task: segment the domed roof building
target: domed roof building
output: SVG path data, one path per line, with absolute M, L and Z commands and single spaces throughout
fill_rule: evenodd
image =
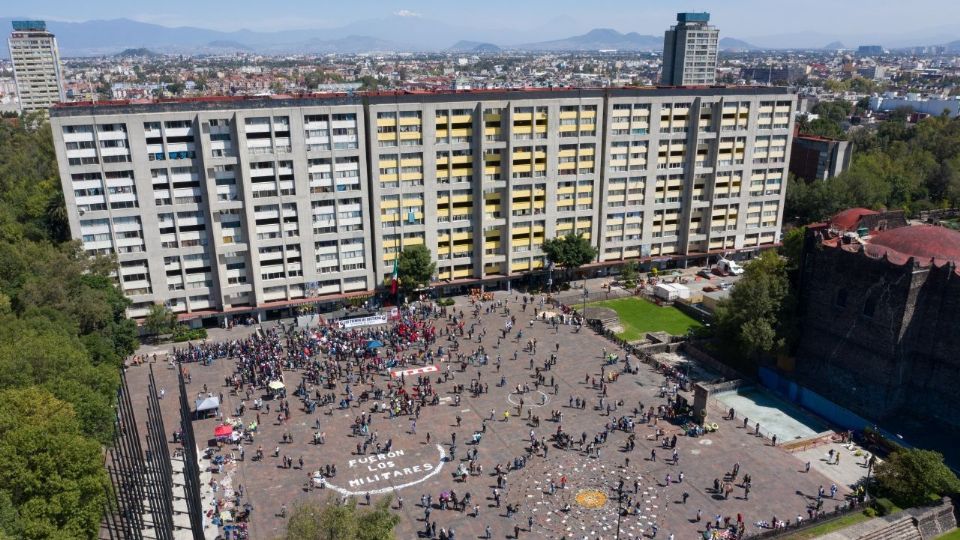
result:
M 870 421 L 906 434 L 917 418 L 939 430 L 946 439 L 960 437 L 960 415 L 956 411 L 956 390 L 960 381 L 960 232 L 937 225 L 908 225 L 902 214 L 857 208 L 843 211 L 824 223 L 809 225 L 801 262 L 799 299 L 802 332 L 791 375 L 802 385 Z M 960 455 L 956 448 L 940 448 L 946 454 Z

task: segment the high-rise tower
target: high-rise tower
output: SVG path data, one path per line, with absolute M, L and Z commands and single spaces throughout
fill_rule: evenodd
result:
M 48 109 L 51 105 L 64 100 L 60 57 L 55 36 L 46 30 L 45 21 L 12 21 L 13 30 L 8 41 L 9 49 L 13 65 L 21 112 L 30 112 Z
M 663 64 L 661 83 L 670 86 L 701 85 L 713 85 L 716 80 L 717 57 L 719 32 L 716 27 L 709 25 L 709 13 L 677 13 L 677 24 L 665 32 Z

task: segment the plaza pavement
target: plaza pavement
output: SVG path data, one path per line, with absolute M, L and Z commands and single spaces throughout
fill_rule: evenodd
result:
M 637 448 L 629 453 L 622 451 L 627 433 L 612 431 L 598 458 L 550 446 L 548 458 L 530 457 L 525 468 L 508 473 L 499 510 L 492 499 L 494 467 L 527 454 L 530 430 L 549 439 L 559 424 L 548 420 L 553 409 L 563 411 L 562 429 L 576 437 L 585 432 L 589 442 L 610 419 L 597 409 L 598 391 L 584 382 L 587 376 L 601 378 L 602 351 L 615 352 L 613 344 L 586 328 L 576 334 L 573 326 L 561 326 L 557 333 L 542 321 L 529 325 L 532 309 L 522 312 L 518 293 L 496 292 L 496 299 L 506 299 L 518 323 L 513 333 L 496 348 L 498 332 L 507 319 L 502 312 L 481 315 L 480 324 L 488 330 L 482 342 L 491 358 L 490 365 L 461 372 L 452 364 L 453 379 L 435 386 L 442 397 L 441 405 L 424 407 L 413 435 L 410 416 L 388 419 L 384 413 L 375 414 L 372 426 L 382 444 L 392 438 L 395 454 L 375 460 L 354 454 L 357 441 L 349 428 L 355 417 L 369 410 L 370 403 L 357 403 L 349 410 L 319 408 L 312 416 L 303 412 L 298 399 L 290 395 L 292 417 L 286 425 L 276 425 L 276 412 L 261 414 L 260 430 L 253 445 L 246 445 L 246 460 L 229 462 L 222 473 L 213 473 L 218 497 L 230 497 L 242 483 L 245 499 L 254 505 L 249 537 L 256 539 L 276 538 L 283 534 L 285 520 L 276 515 L 283 503 L 291 510 L 299 500 L 325 501 L 338 494 L 335 488 L 308 490 L 308 472 L 335 463 L 338 474 L 329 481 L 342 491 L 382 491 L 394 496 L 393 508 L 402 516 L 396 538 L 417 538 L 425 526 L 421 495 L 431 494 L 435 506 L 441 491 L 470 492 L 481 513 L 433 509 L 429 519 L 441 527 L 455 530 L 457 539 L 481 538 L 487 525 L 495 538 L 513 538 L 515 524 L 522 528 L 521 537 L 583 539 L 615 538 L 617 516 L 615 487 L 621 477 L 631 498 L 642 502 L 640 514 L 620 518 L 621 538 L 650 537 L 654 523 L 659 527 L 658 537 L 695 538 L 717 514 L 734 520 L 739 512 L 745 517 L 747 536 L 761 531 L 754 522 L 807 517 L 806 507 L 822 484 L 827 489 L 837 478 L 817 462 L 809 473 L 801 472 L 807 457 L 796 457 L 738 427 L 740 421 L 721 421 L 719 430 L 700 438 L 685 437 L 676 426 L 660 421 L 667 437 L 678 433 L 679 465 L 668 462 L 670 450 L 659 449 L 656 462 L 648 460 L 655 445 L 653 425 L 637 426 Z M 658 395 L 664 377 L 643 363 L 638 375 L 624 374 L 608 385 L 608 403 L 625 402 L 612 416 L 630 415 L 639 402 L 648 408 L 667 402 Z M 209 366 L 188 364 L 192 379 L 188 397 L 191 403 L 205 383 L 214 393 L 223 393 L 223 414 L 231 416 L 242 397 L 230 394 L 223 381 L 233 373 L 234 360 L 218 360 Z M 529 407 L 541 394 L 525 394 L 526 408 L 519 418 L 511 390 L 524 382 L 534 387 L 530 358 L 540 367 L 559 342 L 558 363 L 543 375 L 559 384 L 558 396 L 545 388 L 546 405 Z M 176 373 L 162 358 L 168 347 L 145 346 L 140 353 L 159 352 L 160 360 L 153 365 L 159 386 L 166 388 L 167 399 L 161 401 L 166 429 L 172 433 L 177 426 Z M 484 475 L 468 477 L 465 483 L 455 482 L 451 474 L 472 445 L 465 444 L 493 409 L 495 417 L 477 448 Z M 739 461 L 741 473 L 753 476 L 749 501 L 738 486 L 728 501 L 710 492 L 715 477 L 721 479 Z M 146 366 L 134 366 L 127 370 L 136 412 L 145 410 Z M 582 489 L 600 489 L 609 495 L 606 505 L 594 511 L 579 507 L 573 498 Z M 452 385 L 469 385 L 473 378 L 489 385 L 489 392 L 475 398 L 465 391 L 458 406 L 454 406 Z M 245 338 L 253 329 L 241 327 L 230 330 L 212 330 L 210 340 Z M 216 419 L 194 422 L 199 445 L 212 435 Z M 457 434 L 457 461 L 442 463 L 440 453 L 449 453 L 452 432 Z M 276 446 L 295 461 L 295 468 L 284 469 L 272 454 Z M 327 438 L 324 445 L 311 444 L 317 417 Z M 566 476 L 567 489 L 548 494 L 549 479 L 559 483 L 559 476 Z M 466 298 L 456 298 L 466 317 L 466 327 L 474 320 Z M 823 510 L 832 510 L 850 490 L 842 484 L 836 503 L 828 499 Z M 286 372 L 285 379 L 291 391 L 301 380 L 298 372 Z M 479 345 L 462 337 L 459 351 L 470 354 Z M 587 409 L 568 408 L 571 396 L 589 401 Z M 527 407 L 542 420 L 536 429 L 525 421 Z M 536 355 L 521 351 L 529 338 L 538 339 Z M 261 444 L 267 457 L 260 463 L 250 459 Z M 519 513 L 507 519 L 506 504 L 519 504 Z M 255 413 L 247 402 L 246 423 L 253 421 Z M 493 363 L 498 353 L 503 357 L 499 375 Z M 293 435 L 293 443 L 281 443 L 284 431 Z M 222 453 L 238 455 L 236 447 L 225 446 Z M 698 509 L 702 510 L 703 522 L 693 521 Z M 518 328 L 523 328 L 523 340 L 514 339 Z M 679 503 L 683 492 L 690 494 L 686 504 Z M 403 509 L 397 509 L 397 496 L 403 497 Z M 502 421 L 505 410 L 512 412 L 509 421 Z M 302 456 L 305 465 L 301 471 L 296 462 Z M 632 490 L 636 479 L 641 480 L 636 494 Z M 664 484 L 667 473 L 673 477 L 670 485 Z M 462 417 L 461 428 L 456 428 L 456 416 Z M 386 375 L 376 383 L 384 389 Z M 507 385 L 498 386 L 501 374 Z M 685 480 L 676 483 L 681 470 Z M 570 512 L 561 510 L 569 502 Z

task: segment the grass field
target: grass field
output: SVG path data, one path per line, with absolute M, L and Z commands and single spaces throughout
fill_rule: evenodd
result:
M 690 328 L 702 326 L 697 321 L 675 308 L 658 306 L 646 300 L 635 298 L 623 298 L 619 299 L 597 302 L 589 305 L 606 307 L 614 309 L 617 313 L 624 331 L 617 336 L 628 341 L 640 340 L 647 332 L 665 331 L 673 335 L 685 335 Z
M 941 536 L 936 539 L 938 540 L 960 540 L 960 529 L 956 529 L 956 530 Z
M 856 512 L 837 519 L 802 531 L 784 538 L 781 540 L 808 540 L 822 536 L 827 534 L 871 519 L 862 512 Z

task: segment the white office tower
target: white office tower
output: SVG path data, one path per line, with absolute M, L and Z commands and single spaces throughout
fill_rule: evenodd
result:
M 661 81 L 664 86 L 714 85 L 716 77 L 719 32 L 716 27 L 709 25 L 709 13 L 677 13 L 678 24 L 665 31 L 663 66 Z
M 8 41 L 9 49 L 14 69 L 17 91 L 21 112 L 45 111 L 53 104 L 64 101 L 60 57 L 55 36 L 47 31 L 45 21 L 12 21 L 13 30 Z

